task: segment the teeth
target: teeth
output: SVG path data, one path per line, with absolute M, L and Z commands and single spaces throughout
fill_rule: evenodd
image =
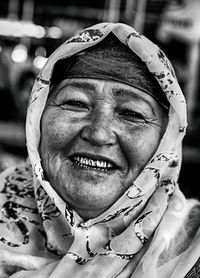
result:
M 105 170 L 109 168 L 113 168 L 113 164 L 112 164 L 109 162 L 101 160 L 97 160 L 89 159 L 85 157 L 79 156 L 75 156 L 74 159 L 75 162 L 80 165 L 85 166 L 93 167 L 98 168 L 105 169 Z
M 80 163 L 84 164 L 84 158 L 82 156 L 80 159 Z
M 98 167 L 102 167 L 101 164 L 101 162 L 97 160 L 97 164 L 96 162 L 97 166 Z

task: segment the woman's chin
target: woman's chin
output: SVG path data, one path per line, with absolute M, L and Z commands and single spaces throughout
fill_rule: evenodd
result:
M 84 167 L 72 162 L 66 166 L 68 167 L 62 167 L 58 173 L 55 184 L 60 184 L 59 191 L 57 187 L 58 192 L 69 205 L 78 213 L 85 218 L 93 218 L 99 215 L 109 207 L 124 193 L 125 189 L 123 185 L 123 177 L 121 172 L 117 169 L 104 170 L 92 167 Z
M 85 220 L 89 219 L 94 218 L 100 215 L 110 207 L 115 201 L 116 200 L 107 196 L 106 197 L 94 195 L 94 193 L 87 193 L 87 197 L 85 194 L 81 195 L 77 195 L 73 194 L 73 199 L 68 196 L 68 200 L 65 201 Z
M 91 209 L 91 206 L 89 209 L 83 208 L 76 208 L 75 206 L 74 210 L 78 213 L 80 217 L 86 221 L 86 220 L 93 219 L 99 216 L 111 206 L 107 206 L 109 207 L 95 209 Z

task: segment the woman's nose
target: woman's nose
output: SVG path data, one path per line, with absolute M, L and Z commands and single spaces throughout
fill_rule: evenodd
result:
M 114 145 L 116 142 L 116 135 L 114 131 L 113 124 L 113 120 L 109 117 L 105 115 L 100 115 L 98 114 L 86 125 L 83 127 L 81 135 L 82 139 L 89 141 L 92 144 L 97 146 L 106 145 Z

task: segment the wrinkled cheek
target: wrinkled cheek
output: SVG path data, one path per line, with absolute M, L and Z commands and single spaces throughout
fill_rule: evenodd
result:
M 129 176 L 131 175 L 133 179 L 135 179 L 153 156 L 159 144 L 160 138 L 159 133 L 155 132 L 150 132 L 139 134 L 135 133 L 124 141 L 124 151 L 128 160 L 129 170 L 130 173 Z
M 47 127 L 45 129 L 47 130 L 44 133 L 46 143 L 52 150 L 53 151 L 56 149 L 60 149 L 69 141 L 73 138 L 73 134 L 71 125 L 67 125 L 64 123 L 57 121 L 58 122 L 53 122 L 49 123 Z
M 141 146 L 141 151 L 142 155 L 141 157 L 141 161 L 143 161 L 144 168 L 148 162 L 149 162 L 156 152 L 159 145 L 160 144 L 161 134 L 157 133 L 152 133 L 154 134 L 150 134 L 147 138 L 147 140 L 143 141 L 143 142 Z

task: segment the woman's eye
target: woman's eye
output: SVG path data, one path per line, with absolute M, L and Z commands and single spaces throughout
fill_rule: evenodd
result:
M 87 104 L 83 103 L 82 101 L 70 100 L 68 101 L 64 102 L 66 103 L 61 104 L 61 107 L 65 108 L 65 107 L 80 108 L 87 108 Z
M 123 116 L 125 116 L 128 120 L 132 121 L 145 122 L 145 119 L 143 115 L 134 111 L 130 110 L 124 110 L 119 113 Z

